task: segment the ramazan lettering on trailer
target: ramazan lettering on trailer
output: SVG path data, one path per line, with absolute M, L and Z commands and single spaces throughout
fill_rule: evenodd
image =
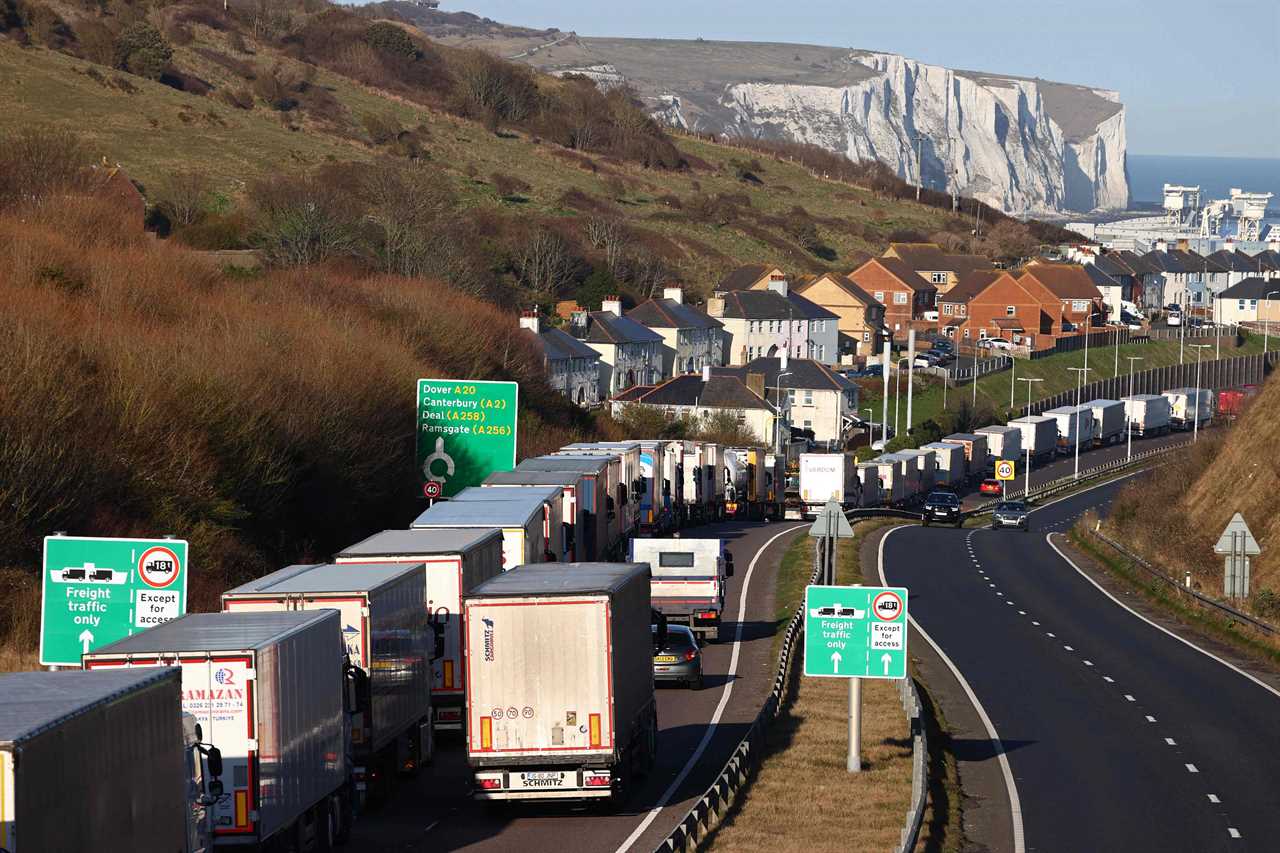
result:
M 242 700 L 246 697 L 243 688 L 195 688 L 183 691 L 183 701 L 200 702 L 228 700 Z

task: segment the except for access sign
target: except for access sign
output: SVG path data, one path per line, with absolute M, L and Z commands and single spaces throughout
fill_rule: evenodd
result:
M 518 387 L 517 382 L 432 379 L 419 379 L 417 390 L 416 461 L 423 483 L 434 482 L 441 484 L 440 496 L 449 497 L 466 487 L 480 485 L 491 472 L 511 470 L 515 466 Z
M 811 585 L 806 587 L 804 674 L 808 676 L 854 678 L 903 679 L 907 673 L 907 611 L 908 591 L 904 588 Z
M 140 540 L 85 537 L 51 536 L 44 539 L 40 659 L 42 665 L 79 665 L 82 654 L 153 626 L 183 616 L 186 607 L 188 542 L 174 539 Z

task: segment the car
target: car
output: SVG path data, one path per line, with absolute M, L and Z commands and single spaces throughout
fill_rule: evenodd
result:
M 651 626 L 654 640 L 653 669 L 655 682 L 674 682 L 683 684 L 698 691 L 703 685 L 702 654 L 695 635 L 687 625 L 667 625 L 664 633 L 659 626 Z
M 998 495 L 1003 493 L 1003 486 L 1001 481 L 993 478 L 985 478 L 981 483 L 978 491 L 982 494 L 993 494 Z
M 951 492 L 936 490 L 928 495 L 923 506 L 922 523 L 926 528 L 932 522 L 940 522 L 953 523 L 956 528 L 962 527 L 964 518 L 959 497 Z
M 1166 317 L 1166 325 L 1172 327 L 1182 326 L 1182 315 L 1180 311 L 1170 311 Z
M 953 348 L 953 343 L 949 340 L 945 338 L 936 338 L 929 341 L 933 349 L 938 350 L 951 351 Z
M 999 337 L 980 339 L 978 347 L 996 350 L 1012 350 L 1015 346 L 1012 342 L 1006 339 Z
M 922 316 L 925 321 L 933 322 L 937 322 L 939 318 L 938 310 L 927 310 L 923 312 Z
M 1011 527 L 1018 528 L 1025 532 L 1029 529 L 1028 519 L 1029 515 L 1029 506 L 1023 501 L 1017 500 L 999 502 L 993 510 L 991 526 L 992 529 Z
M 937 366 L 940 362 L 940 358 L 932 353 L 923 353 L 917 355 L 914 360 L 913 365 L 916 368 L 927 368 Z

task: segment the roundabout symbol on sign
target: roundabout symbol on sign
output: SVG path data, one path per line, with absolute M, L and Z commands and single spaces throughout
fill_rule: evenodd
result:
M 876 596 L 872 603 L 872 611 L 876 618 L 882 621 L 893 621 L 898 619 L 903 611 L 903 601 L 895 592 L 885 591 Z
M 147 549 L 140 557 L 137 564 L 139 578 L 147 585 L 154 588 L 161 588 L 168 587 L 178 578 L 181 567 L 179 559 L 173 550 L 162 546 L 156 546 Z

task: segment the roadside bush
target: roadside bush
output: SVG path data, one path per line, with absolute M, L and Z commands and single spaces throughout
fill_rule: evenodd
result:
M 278 266 L 296 266 L 320 263 L 336 257 L 355 254 L 358 250 L 359 211 L 354 208 L 349 197 L 310 176 L 294 177 L 280 176 L 258 182 L 251 187 L 250 198 L 260 213 L 260 222 L 253 239 L 269 262 Z
M 494 172 L 490 177 L 491 182 L 500 197 L 507 200 L 521 200 L 532 190 L 532 186 L 520 178 L 500 172 Z
M 10 205 L 39 201 L 55 193 L 71 191 L 84 185 L 86 165 L 91 161 L 88 151 L 75 134 L 59 128 L 35 126 L 19 128 L 0 135 L 0 208 Z

